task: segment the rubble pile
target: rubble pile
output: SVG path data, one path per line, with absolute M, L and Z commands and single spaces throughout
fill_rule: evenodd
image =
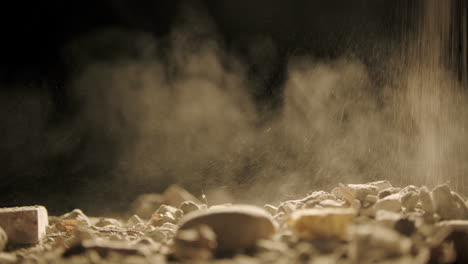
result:
M 48 264 L 61 263 L 127 263 L 131 264 L 156 263 L 317 263 L 468 263 L 468 201 L 445 185 L 438 186 L 431 190 L 426 187 L 407 186 L 403 188 L 394 187 L 387 180 L 364 184 L 340 184 L 330 192 L 314 191 L 300 199 L 285 201 L 277 205 L 266 205 L 262 208 L 250 205 L 207 205 L 180 187 L 172 186 L 163 194 L 145 194 L 135 201 L 131 215 L 125 219 L 89 217 L 78 208 L 61 216 L 47 216 L 46 208 L 39 206 L 0 209 L 0 263 Z

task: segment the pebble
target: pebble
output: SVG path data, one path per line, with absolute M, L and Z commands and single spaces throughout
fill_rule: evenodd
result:
M 375 210 L 377 211 L 381 210 L 385 210 L 393 212 L 399 212 L 401 211 L 401 207 L 400 194 L 396 193 L 391 195 L 390 195 L 383 198 L 384 199 L 379 199 L 375 205 Z
M 323 209 L 303 209 L 293 212 L 288 219 L 288 224 L 292 230 L 296 233 L 297 236 L 304 239 L 329 238 L 347 240 L 347 229 L 354 221 L 356 214 L 355 210 L 347 208 L 344 209 L 340 208 L 325 208 Z
M 234 205 L 229 207 L 196 211 L 184 216 L 180 223 L 179 232 L 196 227 L 200 225 L 205 225 L 211 228 L 217 236 L 217 252 L 235 252 L 240 250 L 254 247 L 256 243 L 259 239 L 267 239 L 275 233 L 276 226 L 268 212 L 261 208 L 255 206 L 245 205 Z

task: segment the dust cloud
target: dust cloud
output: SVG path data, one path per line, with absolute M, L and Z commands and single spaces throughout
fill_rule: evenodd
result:
M 261 124 L 249 88 L 250 83 L 244 63 L 225 48 L 212 23 L 197 12 L 184 12 L 182 21 L 166 39 L 156 40 L 147 34 L 113 30 L 90 36 L 72 46 L 75 62 L 81 65 L 74 82 L 74 90 L 82 108 L 80 122 L 118 144 L 115 163 L 110 173 L 113 178 L 105 178 L 114 186 L 132 194 L 151 191 L 174 181 L 198 194 L 212 191 L 215 200 L 224 195 L 241 201 L 264 202 L 301 194 L 311 189 L 330 188 L 338 182 L 362 182 L 385 178 L 397 184 L 420 184 L 433 185 L 448 182 L 462 190 L 467 163 L 466 114 L 466 95 L 457 78 L 447 65 L 448 48 L 445 44 L 451 42 L 451 5 L 427 0 L 415 35 L 408 36 L 409 47 L 395 47 L 393 64 L 401 65 L 400 72 L 383 72 L 385 84 L 376 84 L 372 79 L 367 65 L 344 54 L 341 59 L 330 61 L 317 61 L 311 58 L 291 58 L 288 63 L 287 79 L 284 85 L 282 107 L 270 121 Z M 116 52 L 105 49 L 117 42 L 123 43 Z

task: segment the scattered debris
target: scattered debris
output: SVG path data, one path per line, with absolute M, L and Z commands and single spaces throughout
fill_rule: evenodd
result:
M 145 204 L 152 204 L 144 210 L 152 210 L 143 221 L 138 214 L 133 215 L 125 222 L 112 218 L 88 217 L 79 208 L 61 216 L 47 216 L 45 209 L 38 207 L 0 209 L 0 222 L 5 232 L 0 228 L 0 252 L 0 263 L 11 264 L 15 263 L 26 264 L 36 263 L 67 264 L 81 263 L 85 264 L 112 263 L 144 264 L 155 263 L 217 263 L 221 264 L 252 263 L 275 263 L 279 264 L 298 263 L 341 263 L 345 264 L 366 263 L 418 263 L 468 263 L 468 210 L 465 198 L 453 191 L 446 185 L 437 186 L 431 193 L 426 187 L 408 186 L 401 188 L 393 187 L 387 180 L 362 184 L 339 185 L 330 192 L 322 191 L 310 192 L 302 198 L 282 202 L 278 204 L 266 204 L 263 209 L 255 206 L 224 204 L 211 204 L 209 208 L 204 204 L 191 200 L 185 200 L 179 203 L 181 197 L 190 197 L 185 190 L 174 186 L 165 193 L 173 199 L 170 203 L 160 196 L 158 202 L 147 202 L 155 197 L 147 195 Z M 14 226 L 18 231 L 12 234 L 16 241 L 7 243 L 7 234 Z M 34 243 L 19 243 L 19 238 L 34 237 Z M 13 220 L 6 221 L 6 216 Z M 46 227 L 48 218 L 50 224 Z

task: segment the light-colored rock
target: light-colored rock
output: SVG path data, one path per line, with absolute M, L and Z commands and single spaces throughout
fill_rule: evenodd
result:
M 458 204 L 453 196 L 449 186 L 444 184 L 445 185 L 440 185 L 436 187 L 432 190 L 432 196 L 436 213 L 444 220 L 450 220 L 459 219 L 463 218 L 463 213 L 460 209 Z
M 323 208 L 341 208 L 345 206 L 345 202 L 333 200 L 323 200 L 318 203 L 319 206 Z
M 76 220 L 83 221 L 87 224 L 85 225 L 90 225 L 91 223 L 90 219 L 79 209 L 74 209 L 74 210 L 59 217 L 60 220 Z
M 9 243 L 18 244 L 35 244 L 41 242 L 46 233 L 46 228 L 48 224 L 48 217 L 47 210 L 42 206 L 32 206 L 28 207 L 0 208 L 0 227 L 2 227 L 7 235 Z
M 292 230 L 296 233 L 298 237 L 305 239 L 328 238 L 347 240 L 347 229 L 354 221 L 356 214 L 355 210 L 348 208 L 325 208 L 323 209 L 304 209 L 293 212 L 288 219 L 288 224 Z
M 462 197 L 457 193 L 452 191 L 452 195 L 455 201 L 460 209 L 460 212 L 462 219 L 468 219 L 468 207 L 466 203 Z
M 278 212 L 282 212 L 288 215 L 292 213 L 294 211 L 302 208 L 306 205 L 304 203 L 298 200 L 289 200 L 291 201 L 286 201 L 282 203 L 278 206 Z
M 373 224 L 363 224 L 365 225 L 354 226 L 350 231 L 352 241 L 349 247 L 349 255 L 353 262 L 354 263 L 377 263 L 384 260 L 389 257 L 393 257 L 404 256 L 410 254 L 412 243 L 410 239 L 402 236 L 397 232 L 385 227 Z
M 184 201 L 184 202 L 180 204 L 179 209 L 183 211 L 184 214 L 187 214 L 193 211 L 196 211 L 201 209 L 199 205 L 192 201 Z
M 346 188 L 350 191 L 354 198 L 359 200 L 362 201 L 366 198 L 367 195 L 378 195 L 379 189 L 378 187 L 372 185 L 366 184 L 348 184 Z
M 377 213 L 380 210 L 385 210 L 393 212 L 400 212 L 402 208 L 401 207 L 400 194 L 396 193 L 385 197 L 385 198 L 378 200 L 376 204 L 375 205 L 375 209 Z
M 420 190 L 419 195 L 421 207 L 427 214 L 432 214 L 435 212 L 434 205 L 432 198 L 428 189 L 424 186 L 420 188 Z
M 258 239 L 267 239 L 275 233 L 276 227 L 269 213 L 263 209 L 254 206 L 242 205 L 234 205 L 229 207 L 197 211 L 190 213 L 182 218 L 178 232 L 196 227 L 201 225 L 205 225 L 211 228 L 217 236 L 217 250 L 221 252 L 231 252 L 254 247 Z
M 391 183 L 389 181 L 385 180 L 380 180 L 382 181 L 371 182 L 366 184 L 371 185 L 377 187 L 379 190 L 379 192 L 383 190 L 388 189 L 393 187 Z
M 94 226 L 99 227 L 109 226 L 109 225 L 113 226 L 120 227 L 122 226 L 121 222 L 116 219 L 110 218 L 100 218 Z
M 144 224 L 143 220 L 137 215 L 136 214 L 132 216 L 128 219 L 127 223 L 127 227 L 134 227 L 138 225 L 139 224 Z
M 382 199 L 386 197 L 387 196 L 397 193 L 401 191 L 401 188 L 400 188 L 390 187 L 392 188 L 388 188 L 383 190 L 379 192 L 377 196 L 378 196 L 379 199 Z
M 419 199 L 420 193 L 419 188 L 416 187 L 412 185 L 411 185 L 404 188 L 400 191 L 402 206 L 405 207 L 406 211 L 409 212 L 414 211 L 418 202 L 419 202 L 420 198 Z

